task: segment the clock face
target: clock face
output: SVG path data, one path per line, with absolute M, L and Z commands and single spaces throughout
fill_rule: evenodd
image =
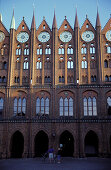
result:
M 25 43 L 27 40 L 28 42 L 29 36 L 27 32 L 20 32 L 17 36 L 17 40 L 21 43 Z
M 47 42 L 50 38 L 50 34 L 47 32 L 41 32 L 38 36 L 38 40 L 41 42 Z
M 94 33 L 91 31 L 85 31 L 84 33 L 83 31 L 82 38 L 83 40 L 87 42 L 89 42 L 93 40 L 94 38 Z
M 109 41 L 111 41 L 111 30 L 110 30 L 106 32 L 106 39 Z
M 60 40 L 63 42 L 69 42 L 72 38 L 72 34 L 70 32 L 66 31 L 65 31 L 61 33 L 60 36 Z
M 5 34 L 4 33 L 0 31 L 0 42 L 2 42 L 5 38 Z

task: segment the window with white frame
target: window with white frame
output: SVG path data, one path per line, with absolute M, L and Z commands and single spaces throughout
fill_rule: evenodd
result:
M 47 97 L 44 99 L 43 97 L 41 98 L 38 97 L 36 100 L 36 114 L 49 114 L 49 98 Z
M 64 54 L 64 48 L 59 48 L 58 50 L 58 54 Z
M 90 54 L 95 54 L 95 47 L 90 47 Z
M 81 68 L 87 68 L 87 61 L 82 61 L 81 64 Z
M 67 68 L 69 69 L 73 69 L 73 61 L 68 61 L 67 64 Z
M 81 50 L 81 54 L 87 54 L 87 48 L 86 47 L 82 47 Z
M 67 50 L 67 54 L 73 54 L 73 48 L 72 47 L 68 47 Z
M 50 56 L 51 52 L 51 48 L 46 48 L 45 51 L 46 56 L 48 53 Z
M 38 48 L 37 51 L 37 55 L 42 55 L 42 48 Z
M 66 96 L 66 98 L 62 98 L 62 96 L 59 100 L 59 115 L 62 116 L 73 116 L 73 100 L 70 96 L 69 100 Z
M 14 101 L 14 115 L 17 115 L 18 114 L 22 116 L 25 115 L 26 111 L 26 98 L 21 99 L 23 98 L 17 98 L 19 99 L 15 98 Z
M 28 69 L 28 61 L 27 60 L 29 59 L 25 58 L 25 60 L 23 66 L 24 69 Z
M 109 45 L 107 48 L 107 53 L 110 54 L 111 52 L 111 47 Z
M 30 49 L 26 48 L 24 50 L 24 55 L 29 55 L 29 50 Z
M 97 106 L 96 97 L 87 97 L 89 98 L 84 97 L 83 101 L 84 109 L 84 116 L 97 116 Z
M 42 69 L 42 62 L 41 61 L 37 61 L 36 66 L 37 69 Z

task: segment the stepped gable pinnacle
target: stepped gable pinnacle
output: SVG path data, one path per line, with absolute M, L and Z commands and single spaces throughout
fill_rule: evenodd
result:
M 2 14 L 0 14 L 0 22 L 2 22 Z
M 76 11 L 75 22 L 74 27 L 79 27 L 79 24 L 77 14 L 77 8 Z
M 13 8 L 13 13 L 11 22 L 10 29 L 15 29 L 15 21 L 14 14 L 14 10 Z
M 101 26 L 99 15 L 98 10 L 97 8 L 97 14 L 96 23 L 96 27 L 99 26 Z
M 31 27 L 32 29 L 36 28 L 35 17 L 34 12 L 33 10 L 33 15 Z
M 54 15 L 52 28 L 57 28 L 56 16 L 55 15 L 55 9 L 54 11 Z

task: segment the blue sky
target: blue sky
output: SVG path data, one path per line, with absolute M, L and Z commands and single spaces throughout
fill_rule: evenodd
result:
M 97 2 L 97 0 L 0 0 L 0 13 L 2 13 L 2 19 L 5 26 L 9 31 L 10 25 L 13 9 L 14 6 L 15 16 L 16 29 L 18 27 L 24 15 L 25 19 L 25 21 L 30 29 L 33 12 L 33 3 L 35 6 L 35 11 L 36 25 L 37 29 L 43 19 L 43 16 L 45 16 L 47 22 L 52 29 L 52 23 L 53 19 L 54 9 L 55 7 L 57 23 L 58 27 L 59 28 L 63 21 L 65 15 L 67 18 L 67 19 L 72 27 L 73 29 L 74 25 L 74 21 L 75 17 L 76 7 L 77 6 L 78 17 L 80 28 L 85 20 L 86 16 L 87 13 L 89 19 L 95 28 L 96 17 L 97 11 L 97 4 L 98 4 L 100 19 L 102 27 L 103 28 L 108 20 L 109 20 L 111 12 L 111 0 L 98 0 L 98 3 Z

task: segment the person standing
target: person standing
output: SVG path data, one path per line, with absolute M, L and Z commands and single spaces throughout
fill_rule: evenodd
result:
M 48 151 L 49 155 L 49 159 L 50 163 L 53 161 L 54 155 L 54 150 L 52 146 Z
M 58 148 L 57 159 L 58 163 L 61 163 L 61 148 Z

